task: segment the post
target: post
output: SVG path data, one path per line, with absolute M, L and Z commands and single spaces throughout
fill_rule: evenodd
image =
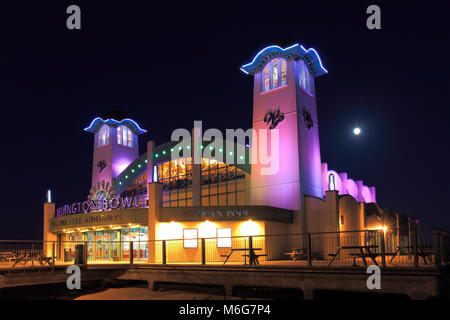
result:
M 413 227 L 412 230 L 412 238 L 413 246 L 414 262 L 414 266 L 417 270 L 419 266 L 418 254 L 417 245 L 418 238 L 417 235 L 417 228 Z
M 164 264 L 165 266 L 166 262 L 166 240 L 162 240 L 162 264 Z
M 54 268 L 55 264 L 55 243 L 53 240 L 52 245 L 52 269 Z
M 442 231 L 440 234 L 440 251 L 441 263 L 444 264 L 447 262 L 446 252 L 445 248 L 446 240 L 446 236 Z
M 381 232 L 381 253 L 382 263 L 382 267 L 386 267 L 385 251 L 385 247 L 386 233 L 384 229 L 379 231 Z
M 192 192 L 193 206 L 201 206 L 201 162 L 203 151 L 201 148 L 202 142 L 201 128 L 193 128 L 191 132 L 192 133 L 191 144 L 192 173 Z
M 435 255 L 435 266 L 438 267 L 441 263 L 441 253 L 440 234 L 438 230 L 434 229 L 432 229 L 432 240 L 433 248 Z
M 86 241 L 84 242 L 83 253 L 85 261 L 86 266 L 88 263 L 89 256 L 88 255 L 88 242 Z
M 133 247 L 133 243 L 134 242 L 130 241 L 130 251 L 129 249 L 130 253 L 130 264 L 133 264 L 134 253 L 133 250 L 134 252 Z
M 252 265 L 253 263 L 253 241 L 252 236 L 249 236 L 249 265 Z
M 312 254 L 311 237 L 311 233 L 308 233 L 307 242 L 308 240 L 307 253 L 307 257 L 308 267 L 312 267 Z
M 206 263 L 206 243 L 205 238 L 201 238 L 201 251 L 202 261 L 202 265 L 205 265 Z

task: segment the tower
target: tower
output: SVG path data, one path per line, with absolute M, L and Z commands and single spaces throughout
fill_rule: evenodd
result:
M 105 120 L 97 116 L 91 123 L 90 126 L 83 130 L 94 133 L 94 145 L 92 175 L 92 181 L 89 199 L 93 200 L 110 199 L 115 193 L 112 181 L 116 177 L 135 160 L 139 157 L 138 135 L 146 132 L 146 130 L 141 129 L 136 122 L 128 118 L 116 120 L 112 118 Z
M 266 130 L 269 154 L 273 153 L 276 149 L 271 141 L 274 130 L 278 130 L 279 160 L 278 170 L 272 174 L 263 174 L 261 169 L 267 166 L 258 161 L 252 164 L 250 194 L 252 205 L 265 205 L 301 211 L 303 194 L 323 198 L 323 192 L 321 170 L 321 162 L 314 78 L 327 73 L 322 64 L 320 58 L 314 49 L 306 49 L 298 44 L 286 48 L 273 45 L 261 50 L 254 58 L 252 62 L 241 67 L 243 72 L 254 76 L 253 115 L 253 127 L 255 131 L 252 141 L 252 149 L 261 142 L 262 130 Z

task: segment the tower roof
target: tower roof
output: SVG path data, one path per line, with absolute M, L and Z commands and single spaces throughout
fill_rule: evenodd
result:
M 98 132 L 103 124 L 106 124 L 111 126 L 116 127 L 120 125 L 125 125 L 131 129 L 133 133 L 138 135 L 141 134 L 148 132 L 140 127 L 134 120 L 128 118 L 122 119 L 120 121 L 112 118 L 106 119 L 108 120 L 104 120 L 100 117 L 96 117 L 91 123 L 88 127 L 84 129 L 85 131 L 94 133 Z
M 300 44 L 295 44 L 284 49 L 276 45 L 272 45 L 265 48 L 258 53 L 250 63 L 244 65 L 240 68 L 244 73 L 253 75 L 261 71 L 269 61 L 275 58 L 280 57 L 290 60 L 302 59 L 305 62 L 311 75 L 315 77 L 328 73 L 328 72 L 323 66 L 320 58 L 315 49 L 311 48 L 307 50 Z

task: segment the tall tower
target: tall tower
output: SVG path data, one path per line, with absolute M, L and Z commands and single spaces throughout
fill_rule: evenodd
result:
M 113 188 L 112 180 L 116 177 L 136 159 L 139 157 L 139 152 L 138 135 L 146 132 L 146 130 L 141 129 L 135 121 L 127 118 L 123 119 L 119 118 L 118 120 L 112 118 L 105 120 L 97 116 L 91 123 L 91 125 L 83 130 L 94 133 L 94 145 L 92 175 L 92 183 L 89 198 L 93 200 L 109 199 L 114 195 L 115 191 Z
M 284 49 L 275 45 L 267 47 L 259 52 L 254 58 L 252 62 L 241 67 L 243 72 L 254 76 L 253 128 L 257 131 L 252 140 L 252 149 L 261 138 L 260 129 L 266 129 L 268 133 L 268 144 L 269 154 L 275 150 L 270 139 L 276 129 L 279 134 L 279 167 L 277 172 L 273 174 L 262 174 L 261 168 L 266 167 L 259 160 L 251 166 L 251 188 L 250 193 L 252 205 L 266 205 L 294 210 L 302 210 L 302 195 L 309 195 L 322 198 L 323 194 L 321 171 L 321 162 L 314 78 L 327 73 L 323 67 L 320 58 L 314 49 L 305 50 L 299 43 Z

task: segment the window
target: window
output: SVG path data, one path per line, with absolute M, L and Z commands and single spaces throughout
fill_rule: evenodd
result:
M 262 91 L 268 91 L 270 88 L 270 81 L 269 72 L 269 68 L 267 65 L 266 68 L 264 70 L 264 84 L 263 82 L 264 90 Z
M 286 85 L 287 69 L 286 60 L 280 58 L 276 58 L 267 64 L 263 71 L 262 84 L 262 92 L 268 91 L 281 86 Z
M 312 94 L 312 82 L 311 77 L 309 73 L 309 71 L 306 65 L 303 60 L 300 60 L 299 67 L 299 83 L 301 87 L 309 93 Z
M 231 240 L 232 233 L 232 229 L 230 228 L 218 228 L 217 231 L 217 247 L 220 248 L 231 248 L 232 246 L 232 238 Z
M 109 144 L 109 126 L 107 125 L 103 125 L 100 130 L 98 135 L 99 139 L 98 146 L 101 146 Z
M 196 229 L 183 229 L 183 240 L 184 248 L 197 248 L 198 246 L 198 230 Z
M 132 140 L 133 134 L 130 128 L 126 127 L 128 126 L 121 126 L 117 127 L 117 144 L 123 145 L 125 146 L 132 147 Z
M 329 182 L 328 180 L 328 189 L 329 191 L 333 191 L 336 190 L 335 179 L 335 178 L 334 174 L 330 174 L 328 178 Z

